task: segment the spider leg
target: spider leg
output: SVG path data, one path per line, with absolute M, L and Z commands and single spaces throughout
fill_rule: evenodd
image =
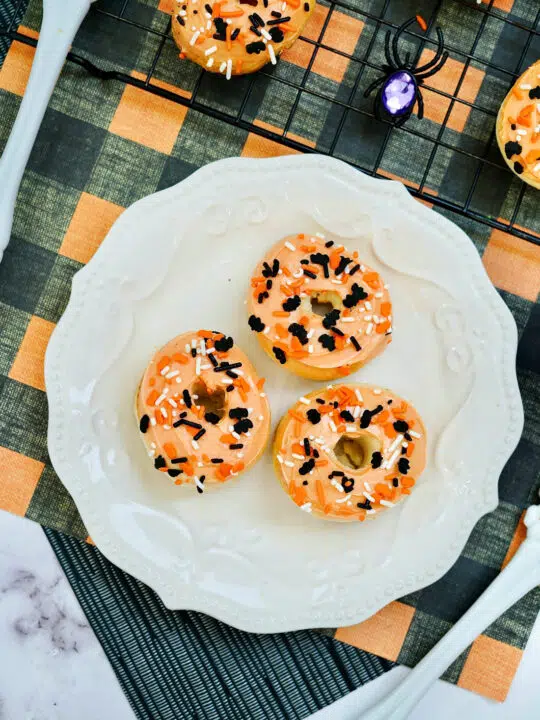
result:
M 436 66 L 432 67 L 431 69 L 427 71 L 422 73 L 420 77 L 417 76 L 417 80 L 422 80 L 435 74 L 443 67 L 449 57 L 449 53 L 445 51 Z
M 368 97 L 378 85 L 382 84 L 386 79 L 386 76 L 381 76 L 371 83 L 367 88 L 364 93 L 364 97 Z
M 439 26 L 436 30 L 438 38 L 438 47 L 436 52 L 433 58 L 429 62 L 422 66 L 417 67 L 414 72 L 418 74 L 430 69 L 438 63 L 444 51 L 444 40 L 442 32 Z
M 381 90 L 380 88 L 375 99 L 374 104 L 374 110 L 375 118 L 378 120 L 382 120 L 381 112 L 382 98 Z
M 417 88 L 417 95 L 416 99 L 418 104 L 418 113 L 417 115 L 419 120 L 423 119 L 424 115 L 424 103 L 422 94 L 420 88 Z
M 410 117 L 412 113 L 412 110 L 407 113 L 399 118 L 393 125 L 396 129 L 402 126 Z
M 391 34 L 388 30 L 385 36 L 385 55 L 387 63 L 391 70 L 396 70 L 397 68 L 396 66 L 390 50 L 390 40 Z
M 398 49 L 398 42 L 403 32 L 412 24 L 416 22 L 416 18 L 411 18 L 403 24 L 397 29 L 392 41 L 392 47 L 395 65 L 398 67 L 403 67 L 404 65 L 400 57 Z

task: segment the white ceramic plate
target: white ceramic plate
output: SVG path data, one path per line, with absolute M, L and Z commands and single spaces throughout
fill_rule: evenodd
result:
M 361 621 L 390 601 L 434 581 L 453 564 L 478 518 L 496 506 L 498 475 L 521 434 L 523 419 L 514 366 L 517 336 L 512 317 L 488 279 L 472 242 L 455 225 L 411 198 L 401 184 L 369 178 L 338 161 L 315 155 L 264 160 L 232 159 L 208 165 L 178 185 L 137 202 L 120 217 L 90 263 L 75 276 L 70 302 L 50 341 L 46 359 L 46 380 L 50 411 L 49 450 L 54 467 L 74 499 L 93 540 L 111 561 L 154 588 L 168 607 L 200 610 L 247 631 L 265 632 L 345 625 Z M 247 325 L 244 301 L 250 274 L 257 261 L 277 239 L 295 232 L 320 232 L 354 250 L 389 281 L 395 312 L 395 337 L 385 353 L 351 378 L 392 388 L 415 404 L 429 429 L 428 465 L 411 497 L 373 522 L 347 524 L 324 522 L 298 510 L 281 489 L 272 471 L 270 452 L 240 479 L 200 495 L 156 472 L 146 455 L 133 414 L 134 395 L 144 368 L 156 349 L 177 333 L 202 327 L 217 328 L 233 336 L 266 379 L 275 424 L 290 404 L 317 385 L 290 375 L 266 357 Z

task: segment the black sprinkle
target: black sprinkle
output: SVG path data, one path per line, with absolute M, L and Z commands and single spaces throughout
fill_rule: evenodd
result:
M 150 420 L 149 415 L 145 414 L 141 417 L 139 426 L 140 428 L 140 432 L 142 433 L 146 433 L 150 424 Z
M 392 424 L 395 430 L 399 433 L 404 433 L 408 431 L 409 427 L 408 423 L 402 420 L 398 420 Z
M 325 243 L 325 247 L 328 248 L 332 247 L 334 245 L 334 241 L 330 240 Z
M 210 359 L 211 364 L 215 367 L 218 365 L 218 362 L 213 353 L 208 353 L 207 357 Z
M 348 308 L 351 308 L 357 305 L 359 301 L 366 299 L 369 295 L 358 284 L 354 283 L 351 289 L 352 292 L 345 297 L 343 301 L 343 305 Z
M 275 18 L 279 18 L 281 17 L 281 13 L 276 11 L 272 11 L 271 14 L 271 16 Z
M 272 289 L 273 285 L 273 283 L 272 279 L 267 279 L 266 283 L 266 287 L 268 291 L 269 290 Z
M 334 351 L 336 346 L 335 345 L 335 338 L 327 334 L 323 334 L 319 336 L 318 340 L 324 348 L 330 351 Z
M 516 161 L 513 166 L 516 173 L 520 175 L 521 174 L 523 173 L 524 169 L 523 165 L 520 162 Z
M 280 19 L 270 20 L 266 22 L 267 26 L 273 26 L 278 25 L 281 23 L 283 23 L 287 22 L 291 20 L 291 16 L 283 17 L 279 17 L 279 14 L 277 17 Z
M 308 438 L 304 438 L 304 440 L 303 442 L 305 454 L 309 457 L 311 453 L 311 447 Z
M 202 438 L 206 431 L 203 427 L 199 431 L 193 438 L 194 441 L 198 441 L 201 437 Z
M 215 341 L 215 347 L 217 351 L 222 352 L 226 352 L 230 350 L 233 346 L 234 342 L 232 337 L 225 336 Z
M 262 34 L 258 27 L 254 25 L 253 25 L 249 27 L 250 31 L 257 35 L 257 36 L 262 37 Z
M 344 335 L 343 331 L 336 327 L 331 327 L 330 330 L 336 335 L 343 337 Z
M 182 470 L 178 469 L 168 469 L 167 471 L 169 476 L 174 477 L 176 477 L 182 473 Z
M 324 316 L 322 323 L 324 328 L 329 329 L 336 325 L 339 319 L 341 314 L 339 309 L 333 309 Z
M 193 14 L 195 15 L 199 13 L 198 12 L 197 10 L 193 10 Z
M 391 405 L 393 401 L 391 400 L 393 399 L 389 399 L 387 403 L 389 405 Z
M 369 500 L 367 499 L 366 498 L 365 502 L 359 503 L 361 502 L 357 503 L 357 507 L 361 509 L 370 510 L 372 509 L 372 506 Z
M 167 466 L 167 464 L 163 456 L 159 455 L 155 458 L 154 463 L 154 468 L 159 470 L 159 469 Z
M 192 401 L 191 396 L 188 390 L 184 388 L 183 393 L 183 397 L 185 404 L 187 408 L 191 408 L 192 406 Z
M 308 485 L 309 484 L 307 480 L 305 480 L 301 483 L 304 485 Z
M 317 459 L 318 459 L 320 455 L 317 449 L 313 449 L 313 456 Z
M 317 275 L 311 271 L 310 270 L 304 269 L 303 272 L 304 275 L 312 279 L 316 279 L 317 277 Z
M 234 389 L 234 385 L 231 384 L 231 385 L 226 386 L 226 392 L 232 392 Z
M 233 426 L 236 433 L 241 434 L 247 433 L 253 426 L 253 422 L 248 418 L 244 418 L 237 421 Z
M 263 0 L 263 4 L 266 9 L 268 6 L 268 0 Z M 242 2 L 242 0 L 239 1 Z
M 240 4 L 246 4 L 251 6 L 256 7 L 258 3 L 258 0 L 239 0 Z M 265 7 L 267 6 L 266 4 Z
M 322 266 L 323 268 L 325 278 L 329 278 L 329 272 L 328 268 L 329 260 L 329 256 L 324 253 L 315 253 L 310 255 L 310 259 L 312 263 Z
M 383 411 L 383 406 L 379 404 L 371 412 L 372 417 L 378 414 Z
M 212 412 L 206 412 L 204 418 L 205 416 L 205 420 L 213 425 L 218 424 L 219 420 L 220 419 L 218 415 Z
M 301 305 L 301 300 L 299 296 L 295 294 L 295 296 L 288 298 L 282 305 L 283 310 L 288 311 L 286 312 L 291 312 L 297 309 Z
M 238 368 L 242 366 L 242 363 L 240 362 L 235 363 L 231 364 L 224 362 L 226 363 L 222 363 L 214 369 L 214 372 L 224 372 Z
M 195 348 L 191 348 L 191 355 L 194 359 L 196 357 L 197 353 L 197 349 Z
M 300 262 L 300 264 L 307 265 L 309 265 L 309 260 L 307 259 L 301 259 Z
M 516 130 L 516 126 L 513 122 L 511 125 L 511 129 L 514 131 Z
M 238 374 L 233 371 L 228 370 L 225 374 L 230 378 L 232 379 L 236 379 L 239 377 Z
M 266 292 L 259 293 L 258 298 L 258 303 L 261 304 L 262 304 L 264 300 L 268 298 L 269 296 L 268 292 L 264 291 Z
M 202 427 L 201 424 L 186 420 L 182 418 L 174 424 L 175 427 L 181 425 L 183 425 L 191 427 L 195 429 L 199 429 Z
M 204 484 L 205 479 L 205 475 L 202 475 L 201 477 L 200 475 L 199 482 L 202 484 Z M 197 492 L 200 494 L 204 493 L 203 492 L 203 488 L 202 488 L 197 485 Z
M 364 429 L 368 428 L 371 422 L 371 418 L 372 416 L 370 411 L 368 410 L 364 410 L 360 419 L 360 426 L 363 430 Z
M 355 336 L 350 336 L 350 339 L 351 343 L 355 349 L 356 351 L 360 351 L 362 349 Z
M 354 488 L 354 479 L 350 477 L 343 477 L 341 484 L 346 494 L 347 493 L 351 493 Z
M 404 435 L 404 437 L 407 441 L 411 442 L 412 441 L 412 437 L 407 431 Z
M 373 469 L 375 469 L 379 468 L 382 463 L 382 454 L 378 451 L 377 451 L 372 454 L 371 463 Z
M 185 26 L 185 21 L 183 17 L 179 16 L 176 17 L 177 21 L 181 26 Z
M 255 22 L 254 24 L 256 24 L 260 27 L 264 27 L 265 25 L 265 23 L 261 16 L 254 12 L 252 17 L 254 18 Z
M 273 41 L 273 42 L 278 43 L 282 42 L 284 38 L 284 34 L 282 30 L 278 27 L 272 27 L 269 31 L 269 33 Z
M 236 27 L 231 34 L 231 41 L 234 41 L 238 36 L 240 32 L 240 28 Z
M 403 455 L 407 453 L 407 449 L 404 447 L 402 447 L 401 452 L 402 456 Z
M 185 411 L 184 411 L 178 416 L 181 418 L 185 418 L 187 416 L 187 412 Z
M 214 464 L 220 464 L 224 462 L 222 458 L 212 458 L 211 461 Z
M 305 2 L 304 5 L 304 10 L 305 12 L 309 12 L 310 8 L 310 6 L 308 2 Z
M 344 472 L 340 471 L 332 471 L 329 476 L 329 479 L 333 479 L 335 477 L 342 477 L 344 476 Z
M 399 481 L 397 477 L 396 477 L 392 479 L 392 483 L 394 487 L 398 487 L 399 485 Z
M 316 398 L 316 402 L 319 404 L 324 404 L 325 402 L 325 400 L 321 398 Z
M 505 144 L 505 154 L 508 159 L 515 155 L 520 155 L 522 151 L 522 147 L 520 143 L 514 141 L 510 141 Z
M 248 412 L 247 408 L 238 407 L 236 408 L 231 408 L 229 411 L 229 416 L 232 420 L 233 419 L 239 420 L 248 416 Z
M 530 99 L 539 99 L 540 101 L 540 85 L 537 85 L 537 86 L 533 88 L 529 91 L 529 95 Z
M 280 266 L 279 260 L 275 258 L 271 266 L 266 262 L 263 263 L 263 268 L 262 273 L 263 277 L 268 278 L 277 276 L 279 272 Z
M 398 462 L 398 471 L 402 474 L 406 475 L 408 472 L 410 468 L 410 463 L 408 459 L 406 458 L 400 458 Z
M 237 443 L 235 444 L 229 445 L 229 449 L 234 450 L 238 450 L 243 448 L 244 447 L 243 444 L 239 443 Z
M 287 360 L 285 352 L 280 348 L 274 346 L 272 349 L 275 356 L 277 360 L 278 360 L 280 364 L 285 364 Z
M 315 460 L 312 458 L 303 463 L 303 464 L 299 469 L 299 474 L 303 476 L 303 475 L 307 475 L 315 466 Z
M 308 344 L 309 341 L 307 335 L 307 331 L 305 327 L 299 323 L 293 323 L 288 327 L 288 331 L 294 336 L 297 337 L 301 344 L 304 345 Z
M 340 261 L 334 272 L 336 276 L 341 275 L 345 269 L 350 263 L 352 259 L 345 256 L 341 256 Z
M 352 414 L 348 410 L 344 410 L 340 412 L 340 417 L 347 422 L 351 422 L 350 423 L 354 422 L 354 418 Z
M 311 409 L 307 411 L 306 415 L 309 421 L 313 424 L 317 424 L 321 421 L 321 416 L 318 410 L 314 409 Z
M 217 17 L 213 19 L 213 21 L 217 32 L 213 37 L 217 39 L 225 40 L 226 34 L 226 28 L 227 26 L 223 18 Z
M 180 457 L 172 459 L 171 458 L 171 463 L 174 464 L 178 464 L 187 463 L 188 459 L 187 457 Z
M 348 272 L 349 276 L 353 276 L 360 268 L 360 266 L 361 265 L 357 264 Z
M 209 4 L 205 4 L 205 9 L 211 16 L 213 11 L 211 6 Z

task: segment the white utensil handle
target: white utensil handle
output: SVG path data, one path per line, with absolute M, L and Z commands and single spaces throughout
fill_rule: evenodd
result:
M 399 686 L 382 701 L 360 716 L 362 720 L 405 720 L 429 687 L 466 648 L 493 622 L 518 600 L 540 583 L 540 543 L 538 538 L 531 537 L 530 529 L 529 534 L 518 550 L 513 559 L 473 605 L 453 627 L 417 665 Z
M 79 2 L 57 3 L 50 8 L 44 2 L 44 15 L 35 57 L 26 90 L 14 125 L 0 161 L 0 262 L 9 240 L 13 218 L 13 213 L 19 185 L 51 94 L 61 70 L 72 41 L 90 5 L 90 0 Z

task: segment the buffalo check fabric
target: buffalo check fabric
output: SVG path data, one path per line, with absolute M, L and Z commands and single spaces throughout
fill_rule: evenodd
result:
M 493 142 L 494 115 L 511 84 L 513 76 L 540 56 L 540 36 L 523 30 L 539 20 L 536 0 L 494 0 L 487 15 L 474 2 L 418 0 L 358 0 L 338 6 L 319 3 L 302 37 L 272 70 L 225 84 L 221 77 L 201 76 L 197 67 L 178 58 L 178 52 L 168 34 L 170 0 L 97 0 L 72 45 L 75 53 L 106 72 L 91 72 L 79 62 L 67 61 L 49 105 L 20 188 L 10 243 L 0 266 L 0 507 L 81 539 L 88 536 L 73 502 L 55 474 L 47 454 L 47 401 L 44 389 L 43 362 L 47 342 L 68 301 L 72 276 L 90 259 L 122 210 L 143 196 L 180 181 L 205 163 L 228 156 L 264 157 L 297 152 L 278 141 L 282 133 L 307 149 L 316 149 L 417 187 L 422 182 L 433 196 L 460 204 L 468 197 L 469 217 L 438 209 L 465 230 L 480 253 L 487 272 L 516 319 L 519 335 L 517 369 L 525 410 L 525 430 L 517 448 L 500 476 L 498 509 L 480 520 L 456 564 L 439 582 L 391 604 L 360 625 L 323 631 L 342 641 L 399 663 L 414 665 L 479 596 L 513 554 L 525 534 L 521 515 L 528 504 L 536 501 L 540 477 L 540 246 L 472 219 L 482 214 L 508 221 L 521 198 L 515 226 L 540 238 L 539 193 L 525 186 L 507 170 Z M 420 11 L 429 20 L 435 8 L 452 53 L 443 71 L 429 80 L 424 91 L 425 119 L 410 118 L 411 127 L 422 127 L 422 138 L 363 116 L 342 111 L 348 98 L 368 108 L 362 92 L 380 71 L 385 28 L 376 20 L 379 16 L 396 25 Z M 540 606 L 540 591 L 534 590 L 485 631 L 445 674 L 446 680 L 501 701 L 506 697 Z M 5 144 L 25 87 L 35 50 L 22 37 L 11 43 L 0 70 L 0 151 Z M 31 1 L 18 33 L 36 39 L 40 24 L 40 2 Z M 470 155 L 488 147 L 491 160 L 471 187 L 476 166 Z M 174 96 L 190 99 L 195 94 L 213 112 L 203 113 L 174 101 Z M 365 74 L 358 83 L 356 58 L 363 57 L 370 52 Z M 240 111 L 248 123 L 238 127 L 222 119 Z M 293 85 L 306 73 L 306 94 Z M 0 60 L 7 48 L 6 33 L 0 36 Z M 256 129 L 270 130 L 277 139 L 260 136 Z M 144 85 L 151 72 L 150 84 L 160 92 L 148 92 Z M 421 60 L 429 60 L 433 51 L 425 48 Z M 313 40 L 324 44 L 317 52 Z

